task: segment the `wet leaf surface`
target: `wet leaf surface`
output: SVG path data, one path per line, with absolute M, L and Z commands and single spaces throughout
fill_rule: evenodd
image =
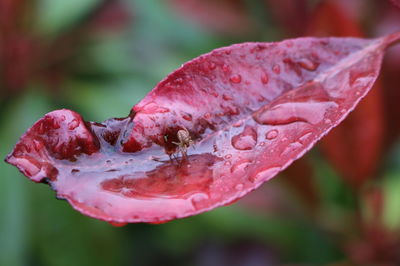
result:
M 114 118 L 101 123 L 85 122 L 79 114 L 65 109 L 51 112 L 35 123 L 20 140 L 6 160 L 35 182 L 48 182 L 60 198 L 68 200 L 74 208 L 89 216 L 112 222 L 161 222 L 197 214 L 229 203 L 245 195 L 276 175 L 308 150 L 333 127 L 340 123 L 372 86 L 378 74 L 385 48 L 399 39 L 400 33 L 372 40 L 353 38 L 305 38 L 289 40 L 277 43 L 245 43 L 215 50 L 185 64 L 162 81 L 141 101 L 133 107 L 128 117 L 118 119 Z M 193 143 L 183 145 L 177 134 L 179 130 L 187 130 Z

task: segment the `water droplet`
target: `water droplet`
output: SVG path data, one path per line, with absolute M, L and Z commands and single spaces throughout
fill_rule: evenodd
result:
M 239 74 L 235 75 L 234 75 L 230 77 L 230 81 L 233 83 L 240 83 L 242 80 L 241 75 Z
M 295 143 L 290 143 L 282 153 L 280 157 L 287 156 L 291 157 L 298 152 L 298 150 L 302 148 L 303 146 L 303 144 L 299 142 L 293 142 Z
M 252 161 L 248 159 L 242 159 L 238 161 L 230 168 L 231 173 L 243 172 L 244 173 L 249 165 L 253 162 Z
M 266 136 L 266 139 L 270 140 L 275 139 L 278 135 L 278 130 L 274 129 L 272 130 L 271 130 L 267 132 L 265 138 Z
M 275 65 L 272 67 L 272 71 L 276 74 L 280 74 L 281 70 L 279 65 Z
M 229 72 L 230 71 L 230 67 L 229 66 L 224 64 L 222 67 L 222 70 L 225 72 Z
M 299 61 L 298 62 L 299 66 L 309 71 L 314 71 L 318 68 L 319 64 L 319 63 L 316 62 L 306 58 L 304 58 Z
M 139 108 L 138 112 L 144 113 L 146 114 L 161 113 L 165 113 L 170 112 L 170 109 L 169 109 L 165 107 L 158 106 L 156 103 L 152 102 L 145 104 L 143 107 Z
M 217 98 L 219 95 L 217 92 L 213 91 L 212 91 L 208 93 L 212 94 L 211 95 Z
M 226 166 L 230 166 L 231 164 L 231 162 L 229 161 L 227 161 L 223 164 Z
M 265 146 L 266 143 L 265 142 L 261 142 L 260 141 L 259 146 Z
M 345 109 L 341 109 L 340 113 L 341 112 L 343 114 L 344 114 L 348 111 Z
M 194 194 L 191 198 L 191 202 L 194 208 L 198 210 L 199 209 L 203 208 L 205 205 L 205 201 L 209 198 L 206 194 L 202 193 L 196 193 L 198 194 Z
M 370 85 L 371 82 L 373 82 L 375 76 L 373 72 L 364 72 L 352 71 L 350 74 L 349 81 L 349 85 L 354 88 L 363 88 Z
M 210 62 L 209 64 L 209 68 L 210 70 L 214 70 L 216 68 L 216 64 L 214 62 Z
M 303 144 L 312 136 L 312 132 L 308 132 L 306 133 L 302 136 L 299 138 L 299 142 L 302 144 Z
M 233 97 L 229 96 L 230 95 L 223 94 L 223 100 L 227 101 L 232 100 L 233 100 Z
M 233 157 L 232 156 L 231 154 L 228 154 L 224 156 L 225 159 L 229 159 Z
M 29 176 L 32 177 L 36 176 L 40 171 L 41 169 L 41 165 L 35 160 L 34 159 L 22 158 L 15 157 L 14 159 L 17 164 L 18 164 L 19 168 L 19 169 L 23 169 L 24 173 Z
M 73 130 L 79 126 L 79 121 L 77 119 L 73 119 L 72 121 L 68 123 L 68 128 L 69 130 Z
M 179 78 L 175 79 L 175 82 L 178 84 L 182 84 L 183 83 L 183 79 L 182 78 Z
M 261 77 L 261 81 L 263 84 L 267 84 L 269 81 L 269 77 L 265 72 Z
M 257 133 L 255 129 L 254 128 L 250 126 L 246 126 L 242 133 L 239 134 L 233 137 L 232 138 L 232 145 L 235 149 L 242 150 L 250 150 L 254 148 L 257 143 Z
M 293 42 L 289 40 L 287 41 L 286 42 L 286 46 L 289 48 L 293 47 Z
M 241 127 L 243 124 L 243 120 L 240 120 L 236 122 L 231 126 L 236 127 Z
M 316 124 L 320 122 L 323 118 L 328 109 L 337 106 L 337 104 L 333 102 L 290 102 L 286 103 L 278 104 L 274 106 L 267 105 L 263 107 L 257 111 L 253 114 L 253 119 L 258 123 L 266 125 L 283 125 L 292 123 L 297 122 L 303 122 L 312 124 Z
M 59 123 L 57 123 L 59 122 L 54 119 L 51 124 L 51 127 L 54 129 L 59 129 L 60 127 Z
M 192 121 L 192 116 L 190 115 L 183 115 L 182 118 L 188 121 Z
M 210 119 L 212 117 L 211 113 L 206 113 L 204 116 L 205 119 Z
M 35 151 L 38 152 L 40 152 L 44 147 L 44 143 L 41 141 L 39 141 L 35 139 L 33 141 Z
M 275 166 L 271 167 L 269 167 L 260 171 L 253 176 L 252 175 L 249 179 L 249 181 L 254 183 L 263 182 L 268 180 L 275 176 L 281 169 L 281 167 Z
M 267 99 L 266 98 L 260 95 L 257 100 L 259 101 L 257 102 L 263 102 Z
M 326 124 L 330 124 L 333 122 L 329 119 L 325 119 L 324 121 Z
M 237 184 L 235 187 L 236 190 L 241 191 L 244 187 L 244 185 L 242 184 Z

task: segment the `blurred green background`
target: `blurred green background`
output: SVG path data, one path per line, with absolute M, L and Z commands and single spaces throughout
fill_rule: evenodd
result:
M 137 265 L 236 265 L 240 266 L 273 265 L 357 265 L 357 258 L 376 251 L 368 245 L 368 241 L 376 241 L 388 232 L 396 238 L 382 244 L 384 248 L 392 248 L 396 257 L 400 249 L 398 245 L 400 222 L 400 145 L 392 144 L 383 160 L 378 181 L 371 182 L 365 190 L 352 190 L 316 149 L 291 171 L 285 172 L 235 204 L 193 217 L 158 225 L 144 224 L 130 224 L 123 227 L 114 227 L 107 223 L 89 218 L 75 211 L 65 201 L 55 200 L 55 194 L 48 186 L 31 182 L 10 165 L 0 162 L 0 265 L 4 266 Z M 276 41 L 289 36 L 298 36 L 299 26 L 304 25 L 301 11 L 297 11 L 300 21 L 287 28 L 287 20 L 277 20 L 276 1 L 240 1 L 220 0 L 216 1 L 144 0 L 56 0 L 16 1 L 0 0 L 1 45 L 0 78 L 0 157 L 4 158 L 27 128 L 46 113 L 58 108 L 69 108 L 81 114 L 87 121 L 102 121 L 108 118 L 127 116 L 131 108 L 164 77 L 183 63 L 215 48 L 245 41 Z M 375 211 L 368 202 L 375 201 L 375 194 L 384 200 L 378 232 L 365 234 L 363 229 L 374 219 Z M 302 5 L 311 10 L 322 1 L 282 1 L 289 4 Z

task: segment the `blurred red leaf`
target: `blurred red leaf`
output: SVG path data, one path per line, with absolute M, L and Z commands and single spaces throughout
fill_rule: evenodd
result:
M 392 4 L 398 8 L 400 8 L 400 0 L 390 0 Z
M 246 10 L 245 1 L 241 0 L 169 0 L 170 6 L 177 11 L 179 15 L 187 19 L 195 22 L 206 29 L 214 31 L 218 33 L 232 35 L 234 36 L 241 35 L 252 32 L 252 22 L 250 17 Z
M 22 18 L 26 11 L 28 5 L 25 1 L 17 0 L 2 0 L 0 3 L 0 87 L 2 87 L 1 93 L 7 95 L 18 91 L 25 86 L 30 75 L 32 62 L 34 61 L 34 56 L 33 52 L 34 44 L 33 40 L 24 28 L 25 24 Z
M 384 123 L 381 90 L 379 80 L 374 86 L 374 88 L 344 122 L 327 135 L 321 142 L 321 147 L 327 158 L 341 174 L 347 182 L 356 187 L 360 186 L 372 176 L 376 170 L 381 156 L 384 134 Z M 361 29 L 357 22 L 350 18 L 340 5 L 335 1 L 326 1 L 317 7 L 313 16 L 310 22 L 309 34 L 319 36 L 355 36 L 359 37 L 363 36 Z M 369 143 L 366 149 L 365 143 Z
M 400 91 L 399 87 L 400 81 L 400 47 L 396 46 L 388 50 L 385 56 L 384 64 L 382 66 L 382 80 L 384 87 L 383 95 L 385 104 L 384 107 L 385 111 L 386 125 L 387 129 L 386 130 L 385 141 L 386 147 L 391 148 L 391 146 L 398 138 L 400 134 L 400 123 L 393 123 L 393 121 L 400 121 L 400 107 L 397 100 L 400 99 Z M 400 23 L 400 9 L 393 8 L 389 3 L 385 2 L 375 8 L 380 8 L 379 12 L 377 12 L 377 20 L 374 26 L 375 30 L 375 34 L 383 34 L 383 35 L 391 33 L 399 29 Z
M 74 208 L 89 216 L 113 222 L 159 222 L 194 215 L 229 203 L 243 196 L 277 174 L 302 155 L 333 127 L 340 123 L 370 89 L 378 74 L 384 50 L 387 46 L 400 38 L 400 33 L 373 40 L 353 38 L 303 38 L 274 43 L 245 43 L 215 50 L 185 64 L 162 81 L 141 101 L 133 107 L 130 116 L 120 119 L 110 119 L 102 123 L 86 122 L 74 111 L 60 110 L 49 113 L 33 125 L 21 139 L 6 160 L 32 180 L 38 182 L 48 182 L 60 198 L 67 199 Z M 176 142 L 183 141 L 177 137 L 178 131 L 186 129 L 195 143 L 180 153 Z
M 396 234 L 384 230 L 380 227 L 370 227 L 365 230 L 366 231 L 363 238 L 352 242 L 347 248 L 347 252 L 350 258 L 355 265 L 379 265 L 396 266 L 400 264 L 400 242 Z
M 307 0 L 263 0 L 266 2 L 268 10 L 274 18 L 287 34 L 291 36 L 298 36 L 303 35 L 306 28 L 307 27 L 309 7 L 308 6 Z

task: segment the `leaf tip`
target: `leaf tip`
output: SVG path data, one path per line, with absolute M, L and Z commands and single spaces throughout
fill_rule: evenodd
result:
M 386 48 L 387 48 L 400 42 L 400 31 L 397 31 L 397 32 L 390 34 L 384 37 L 384 43 L 386 44 Z

